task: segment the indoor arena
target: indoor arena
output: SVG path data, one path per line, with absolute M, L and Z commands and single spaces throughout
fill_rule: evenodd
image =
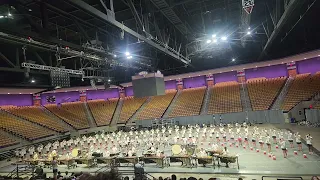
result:
M 320 26 L 317 22 L 320 10 L 320 2 L 316 0 L 0 0 L 0 179 L 45 180 L 320 180 Z

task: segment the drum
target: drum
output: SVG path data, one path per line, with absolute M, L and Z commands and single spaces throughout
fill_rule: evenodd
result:
M 72 150 L 71 155 L 73 158 L 77 157 L 78 156 L 78 152 L 79 150 L 80 149 L 76 148 Z
M 180 145 L 173 145 L 172 148 L 172 154 L 175 155 L 179 155 L 182 151 L 182 149 Z

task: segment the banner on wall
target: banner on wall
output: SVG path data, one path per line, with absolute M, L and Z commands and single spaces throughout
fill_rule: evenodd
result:
M 54 96 L 46 96 L 46 99 L 47 103 L 55 103 L 56 101 L 56 97 Z

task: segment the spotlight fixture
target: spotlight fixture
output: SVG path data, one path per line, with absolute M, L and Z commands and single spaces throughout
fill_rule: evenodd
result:
M 228 37 L 224 36 L 220 38 L 222 39 L 220 40 L 226 41 L 228 39 L 226 38 Z
M 131 54 L 129 52 L 125 52 L 125 55 L 128 56 Z
M 211 40 L 207 40 L 206 43 L 208 44 L 212 42 Z
M 13 15 L 9 12 L 8 15 L 10 17 Z
M 4 18 L 4 16 L 0 15 L 0 19 Z
M 116 54 L 113 55 L 115 59 L 117 56 Z
M 108 82 L 111 82 L 111 79 L 108 79 Z
M 33 79 L 32 78 L 31 83 L 35 83 L 35 80 Z
M 232 58 L 232 62 L 236 61 L 235 60 L 235 58 Z
M 213 34 L 212 37 L 215 38 L 216 38 L 216 34 Z
M 250 35 L 252 33 L 249 31 L 248 30 L 247 35 Z
M 214 39 L 213 42 L 216 43 L 218 42 L 217 39 Z
M 127 56 L 127 59 L 132 59 L 132 56 Z
M 249 30 L 252 28 L 248 27 L 248 31 Z

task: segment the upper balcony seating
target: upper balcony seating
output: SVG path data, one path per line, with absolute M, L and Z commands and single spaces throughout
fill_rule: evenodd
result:
M 256 111 L 259 110 L 268 110 L 275 99 L 279 93 L 279 92 L 283 86 L 286 80 L 286 77 L 277 77 L 279 78 L 274 78 L 268 79 L 264 78 L 250 79 L 247 82 L 247 86 L 250 99 L 251 100 L 252 110 Z
M 313 75 L 309 74 L 300 74 L 296 76 L 288 90 L 288 92 L 286 96 L 282 105 L 282 109 L 286 111 L 288 111 L 291 109 L 301 101 L 310 99 L 312 96 L 319 92 L 320 92 L 320 72 L 317 72 L 317 73 Z
M 164 113 L 168 107 L 170 103 L 174 97 L 177 91 L 175 90 L 167 90 L 165 95 L 155 96 L 151 97 L 151 99 L 145 107 L 141 110 L 137 116 L 138 121 L 139 120 L 143 120 L 152 119 L 161 118 Z
M 212 89 L 211 96 L 208 108 L 208 114 L 225 113 L 240 112 L 243 110 L 242 108 L 240 96 L 240 86 L 238 82 L 230 81 L 232 82 L 224 82 L 215 84 Z
M 200 88 L 196 88 L 184 89 L 178 97 L 174 105 L 173 105 L 171 113 L 170 112 L 169 117 L 186 116 L 190 116 L 199 115 L 200 113 L 201 108 L 206 89 L 206 87 L 198 87 Z
M 112 119 L 113 115 L 114 112 L 117 106 L 118 100 L 118 98 L 114 98 L 116 99 L 102 100 L 92 100 L 87 102 L 90 109 L 97 125 L 98 126 L 104 126 L 109 125 Z
M 45 107 L 51 111 L 53 113 L 75 128 L 78 129 L 83 129 L 88 128 L 90 127 L 88 122 L 87 119 L 85 111 L 87 111 L 86 110 L 82 102 L 74 102 L 70 103 L 63 103 L 60 108 L 57 105 L 53 104 L 46 105 Z

